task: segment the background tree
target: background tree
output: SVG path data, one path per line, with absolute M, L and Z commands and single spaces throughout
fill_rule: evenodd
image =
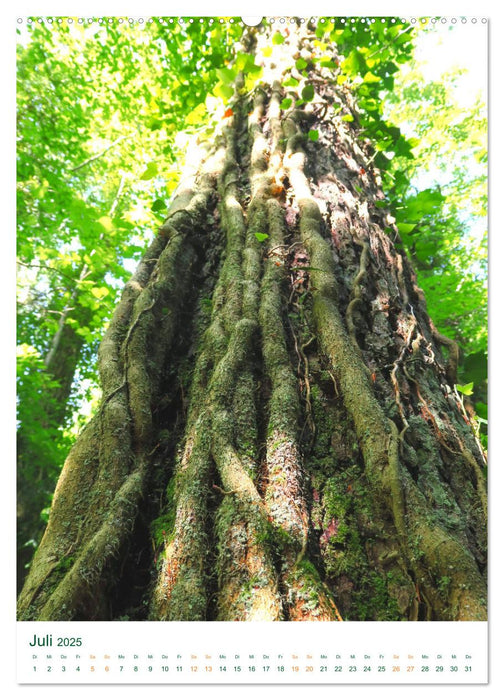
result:
M 393 20 L 348 26 L 322 19 L 317 27 L 293 23 L 281 30 L 248 30 L 232 49 L 233 61 L 215 70 L 214 96 L 228 101 L 215 124 L 204 123 L 188 150 L 186 171 L 172 199 L 166 220 L 125 287 L 98 352 L 103 400 L 70 452 L 56 489 L 48 526 L 18 601 L 21 619 L 486 619 L 485 553 L 486 505 L 483 453 L 457 390 L 457 345 L 433 326 L 382 189 L 382 168 L 388 165 L 387 151 L 408 159 L 413 144 L 382 118 L 380 89 L 393 86 L 393 75 L 410 54 L 412 29 Z M 203 119 L 204 110 L 196 106 L 187 120 Z M 194 64 L 191 77 L 207 63 Z

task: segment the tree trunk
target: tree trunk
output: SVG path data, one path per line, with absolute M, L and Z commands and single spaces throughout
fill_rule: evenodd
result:
M 165 223 L 128 284 L 101 345 L 99 360 L 104 399 L 69 454 L 55 493 L 51 517 L 18 603 L 20 619 L 61 620 L 125 619 L 190 620 L 486 620 L 485 546 L 486 510 L 483 456 L 454 390 L 457 346 L 434 330 L 407 257 L 394 246 L 400 240 L 392 219 L 376 202 L 384 199 L 368 145 L 358 138 L 358 125 L 341 119 L 356 112 L 350 92 L 328 79 L 327 69 L 310 64 L 308 74 L 316 99 L 282 112 L 282 65 L 268 67 L 271 78 L 249 97 L 237 81 L 235 103 L 211 142 L 200 145 L 201 163 L 184 179 Z M 284 46 L 285 54 L 313 56 L 318 49 L 292 31 Z
M 33 425 L 22 420 L 28 414 L 33 418 L 32 406 L 26 406 L 27 401 L 19 397 L 18 413 L 20 420 L 17 435 L 17 592 L 21 590 L 35 546 L 40 542 L 44 529 L 42 511 L 50 505 L 52 495 L 62 464 L 58 461 L 54 445 L 60 442 L 62 429 L 71 414 L 72 408 L 70 399 L 75 378 L 82 361 L 84 339 L 68 321 L 71 320 L 81 328 L 97 325 L 93 317 L 95 311 L 79 299 L 80 284 L 89 276 L 89 267 L 86 262 L 81 268 L 70 290 L 70 298 L 61 312 L 57 330 L 50 340 L 49 346 L 44 358 L 44 372 L 46 383 L 43 390 L 39 390 L 36 424 L 46 431 L 43 441 L 38 434 L 33 434 Z M 122 175 L 119 187 L 108 213 L 109 217 L 113 215 L 123 191 L 124 179 Z M 40 449 L 42 441 L 46 449 Z M 99 240 L 104 238 L 103 233 Z
M 40 444 L 30 431 L 30 427 L 21 422 L 17 432 L 17 583 L 19 592 L 27 572 L 26 568 L 33 554 L 33 548 L 26 543 L 40 541 L 44 531 L 44 524 L 41 518 L 41 511 L 50 504 L 51 493 L 56 482 L 58 465 L 54 463 L 54 452 L 49 445 L 49 455 L 40 450 Z M 84 342 L 71 326 L 65 325 L 63 317 L 49 360 L 45 362 L 45 369 L 50 386 L 39 398 L 37 409 L 39 416 L 39 425 L 47 431 L 46 435 L 48 440 L 58 441 L 60 430 L 69 414 L 69 400 L 73 382 Z M 89 310 L 84 308 L 80 316 L 85 326 L 84 317 L 90 315 Z M 31 407 L 23 407 L 22 412 L 29 412 Z

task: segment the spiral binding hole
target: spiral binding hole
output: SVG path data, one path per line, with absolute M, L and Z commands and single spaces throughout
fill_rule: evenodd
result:
M 162 25 L 178 23 L 182 26 L 198 21 L 201 25 L 208 21 L 209 26 L 217 21 L 222 25 L 226 23 L 231 24 L 242 24 L 246 26 L 258 26 L 264 23 L 285 25 L 287 22 L 292 24 L 298 21 L 302 24 L 306 23 L 313 25 L 319 22 L 323 23 L 327 21 L 334 23 L 338 21 L 343 25 L 351 25 L 354 30 L 356 24 L 372 24 L 376 22 L 385 23 L 389 20 L 392 25 L 398 21 L 404 24 L 408 22 L 421 28 L 440 23 L 444 25 L 449 24 L 453 25 L 470 23 L 475 24 L 487 24 L 489 18 L 445 17 L 434 17 L 430 18 L 422 17 L 399 18 L 351 17 L 331 18 L 301 17 L 297 18 L 291 17 L 245 17 L 236 18 L 186 17 L 151 18 L 137 17 L 101 18 L 69 17 L 65 18 L 59 17 L 55 18 L 51 17 L 18 17 L 15 23 L 31 25 L 36 24 L 62 25 L 65 21 L 66 25 L 79 24 L 86 24 L 90 25 L 96 22 L 101 25 L 111 25 L 115 22 L 122 25 L 152 25 L 155 21 Z

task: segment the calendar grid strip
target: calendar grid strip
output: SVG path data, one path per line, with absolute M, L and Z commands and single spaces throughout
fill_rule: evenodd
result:
M 24 684 L 62 683 L 164 683 L 168 684 L 277 683 L 315 684 L 368 683 L 409 684 L 420 683 L 443 684 L 486 684 L 488 677 L 486 665 L 487 622 L 441 623 L 350 623 L 337 627 L 332 622 L 309 625 L 302 623 L 255 623 L 251 625 L 236 623 L 53 623 L 45 624 L 26 622 L 18 624 L 18 682 Z

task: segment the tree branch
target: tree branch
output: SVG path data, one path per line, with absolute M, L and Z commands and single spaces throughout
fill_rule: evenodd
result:
M 75 172 L 101 157 L 119 143 L 124 140 L 131 137 L 131 134 L 122 136 L 117 139 L 109 146 L 99 153 L 89 158 L 85 161 L 78 165 L 70 169 L 70 172 Z

